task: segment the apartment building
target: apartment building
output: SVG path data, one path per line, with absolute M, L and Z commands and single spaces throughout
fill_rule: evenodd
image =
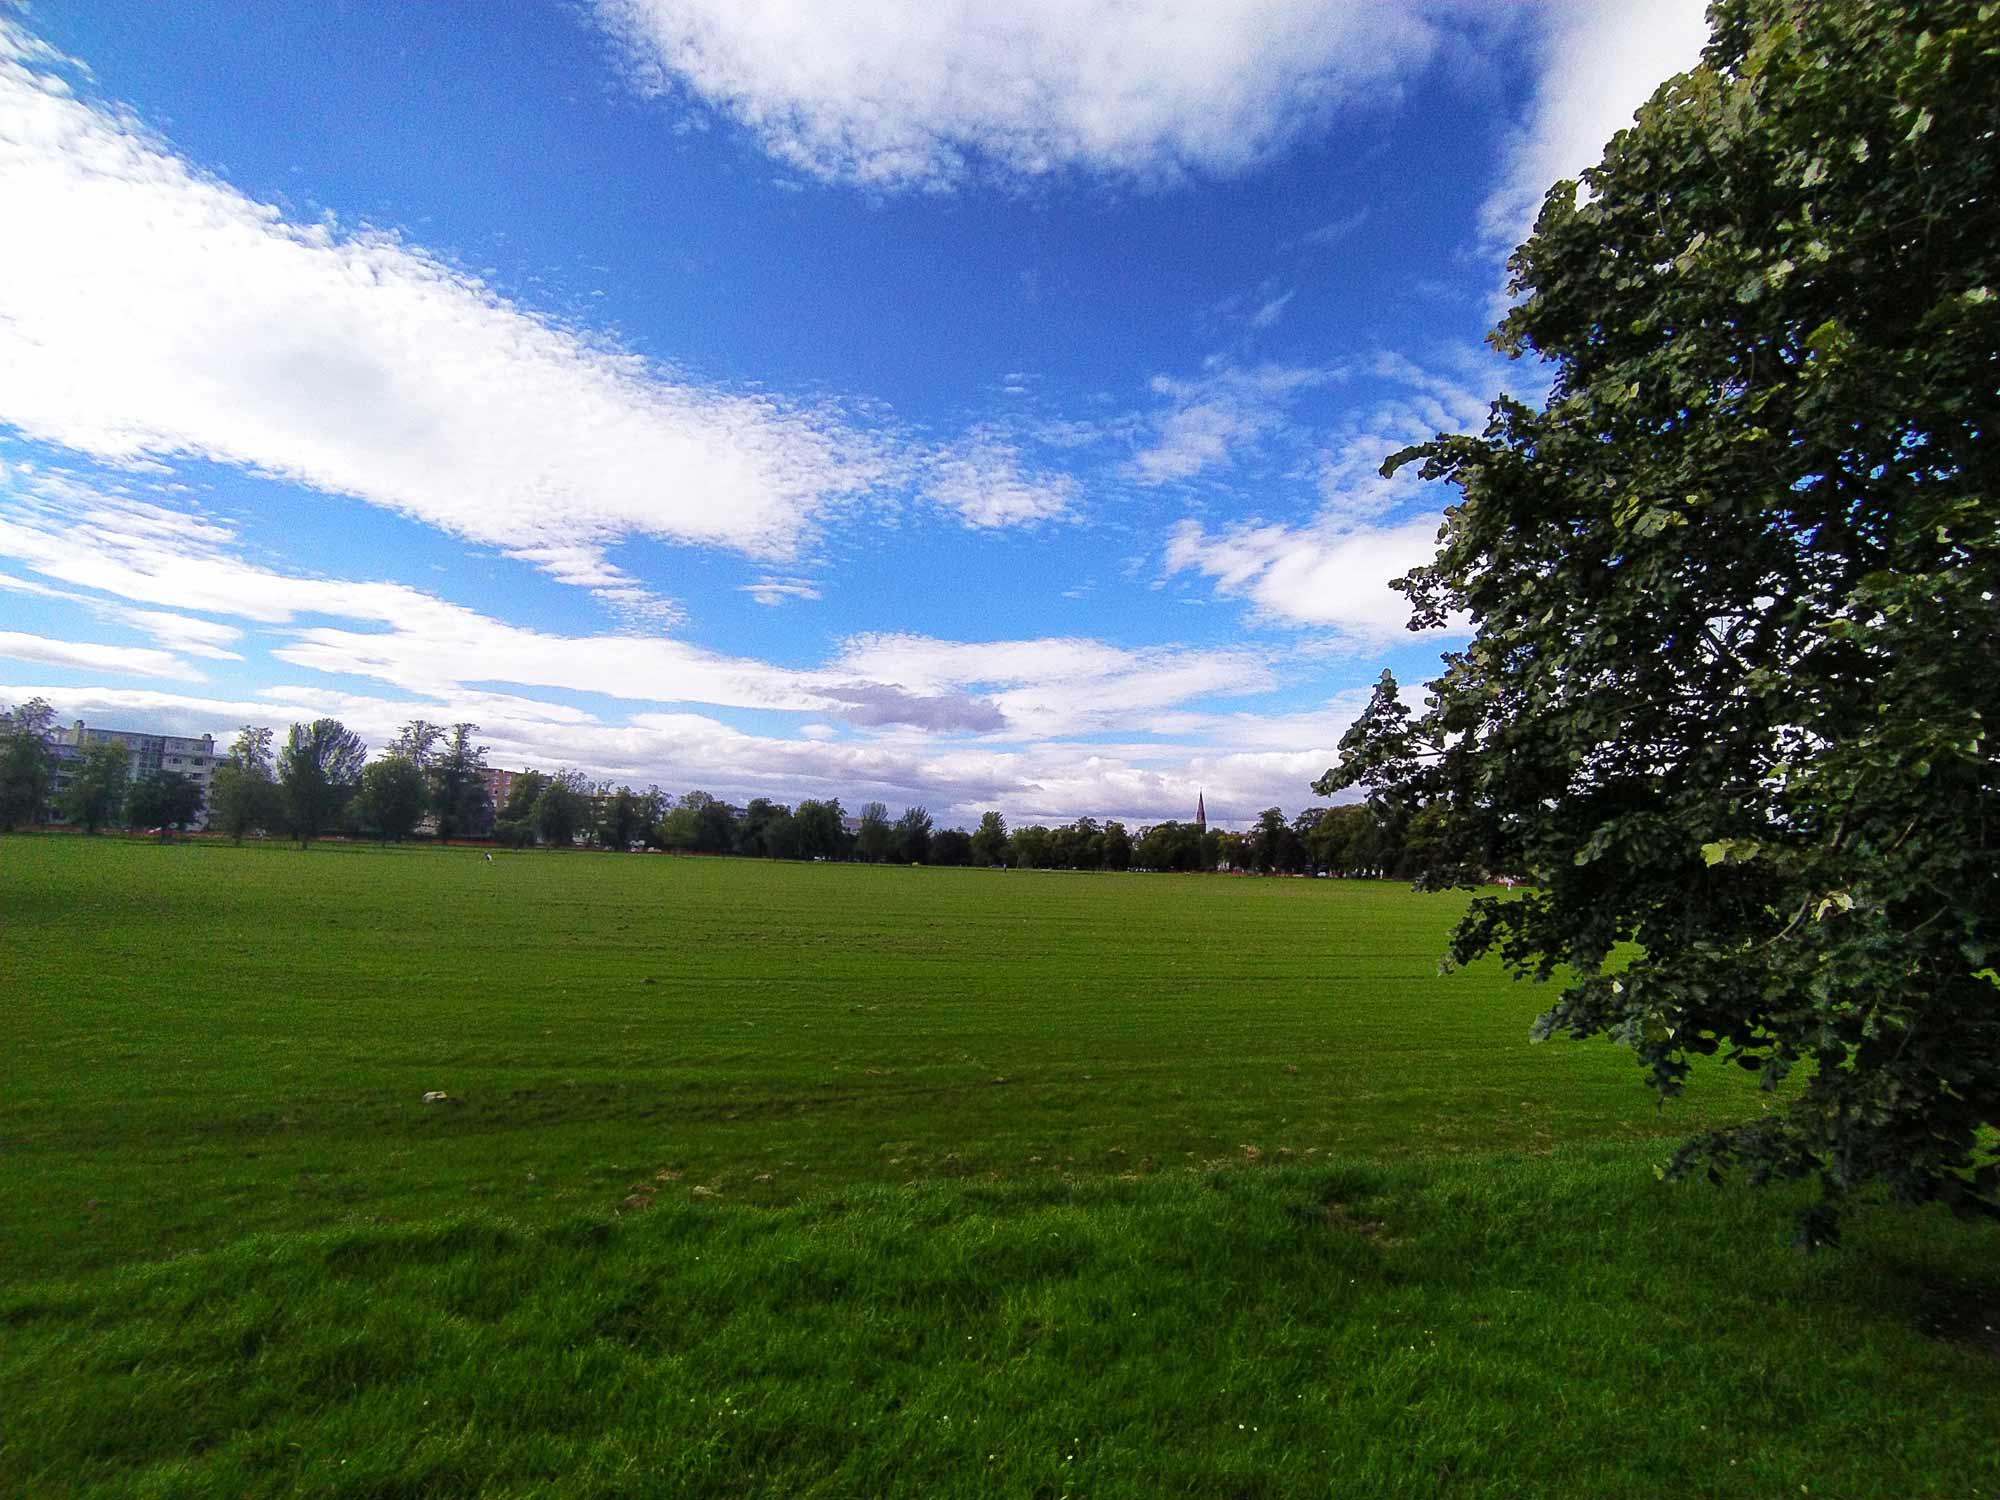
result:
M 79 719 L 68 727 L 54 729 L 49 740 L 54 754 L 54 800 L 58 806 L 74 765 L 91 746 L 112 742 L 126 748 L 129 758 L 128 779 L 135 780 L 161 770 L 186 775 L 200 787 L 203 807 L 190 827 L 206 827 L 213 772 L 227 757 L 217 753 L 213 736 L 189 737 L 89 726 Z

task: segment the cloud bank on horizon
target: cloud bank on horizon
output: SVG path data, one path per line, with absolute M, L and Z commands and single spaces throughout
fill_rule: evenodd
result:
M 942 817 L 1185 817 L 1198 787 L 1232 822 L 1303 803 L 1382 663 L 1421 676 L 1438 643 L 1409 637 L 1391 579 L 1430 554 L 1444 493 L 1376 472 L 1385 453 L 1438 430 L 1477 427 L 1500 385 L 1533 382 L 1478 349 L 1504 258 L 1553 180 L 1580 170 L 1661 80 L 1694 62 L 1705 33 L 1699 4 L 1559 3 L 1528 14 L 1445 0 L 1341 8 L 1300 0 L 827 6 L 600 0 L 589 16 L 482 17 L 530 67 L 499 81 L 445 23 L 424 48 L 426 89 L 382 65 L 414 18 L 361 17 L 332 112 L 298 82 L 321 40 L 277 12 L 268 54 L 233 53 L 231 7 L 193 8 L 168 28 L 135 0 L 81 18 L 0 12 L 0 197 L 17 229 L 0 237 L 0 678 L 0 703 L 45 695 L 66 715 L 204 733 L 333 711 L 380 745 L 408 717 L 477 719 L 496 758 L 684 789 L 924 803 Z M 465 145 L 502 134 L 539 143 L 495 172 Z M 1425 125 L 1447 107 L 1469 124 L 1447 140 Z

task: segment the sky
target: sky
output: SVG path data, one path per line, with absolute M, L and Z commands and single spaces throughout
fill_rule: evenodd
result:
M 1463 634 L 1412 634 L 1389 580 L 1430 557 L 1449 490 L 1377 472 L 1387 454 L 1439 431 L 1478 431 L 1499 392 L 1537 400 L 1547 376 L 1484 345 L 1507 296 L 1504 264 L 1552 183 L 1583 170 L 1661 81 L 1696 62 L 1706 33 L 1698 0 L 1371 0 L 555 0 L 502 5 L 0 0 L 0 705 L 44 696 L 64 721 L 197 735 L 334 715 L 379 749 L 407 719 L 475 720 L 492 762 L 723 796 L 925 805 L 940 824 L 1192 817 L 1240 827 L 1267 806 L 1302 809 L 1381 670 L 1421 682 Z

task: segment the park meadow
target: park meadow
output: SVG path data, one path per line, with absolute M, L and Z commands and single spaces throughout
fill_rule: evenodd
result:
M 1384 882 L 966 870 L 551 852 L 41 838 L 0 842 L 0 1490 L 7 1495 L 1631 1495 L 1965 1496 L 2000 1493 L 2000 1294 L 1993 1231 L 1932 1210 L 1860 1209 L 1836 1251 L 1790 1247 L 1804 1190 L 1659 1182 L 1654 1170 L 1691 1131 L 1750 1117 L 1770 1103 L 1741 1072 L 1713 1067 L 1663 1107 L 1615 1045 L 1527 1041 L 1548 993 L 1486 965 L 1442 975 L 1437 962 L 1462 901 Z

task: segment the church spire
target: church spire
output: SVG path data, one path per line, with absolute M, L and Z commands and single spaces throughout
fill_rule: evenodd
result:
M 1198 830 L 1205 834 L 1207 827 L 1205 807 L 1205 797 L 1202 791 L 1198 791 L 1197 807 L 1195 820 Z

